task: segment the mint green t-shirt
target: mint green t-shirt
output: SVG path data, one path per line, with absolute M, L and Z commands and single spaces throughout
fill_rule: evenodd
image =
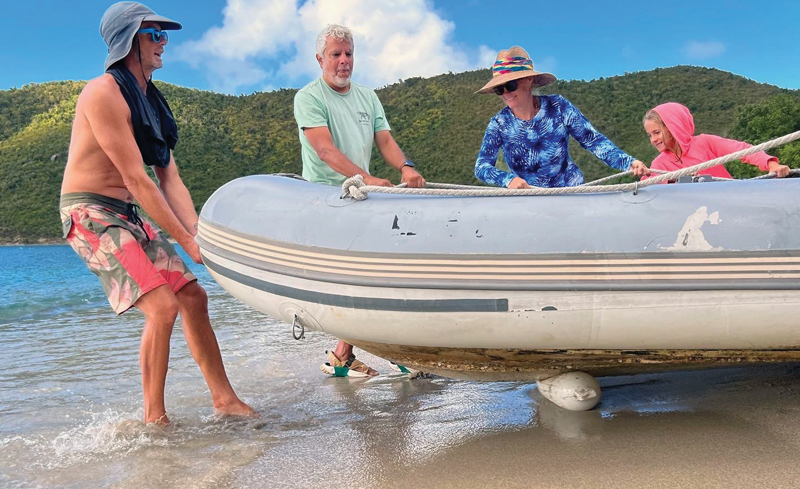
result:
M 303 129 L 327 126 L 331 134 L 334 145 L 357 166 L 369 173 L 369 166 L 375 133 L 384 130 L 390 130 L 382 105 L 374 91 L 367 87 L 351 82 L 349 92 L 342 94 L 333 89 L 320 77 L 297 92 L 294 99 L 294 114 L 298 127 L 302 151 L 303 169 L 302 176 L 307 180 L 318 183 L 340 186 L 346 180 L 345 176 L 333 170 L 320 158 L 305 136 Z

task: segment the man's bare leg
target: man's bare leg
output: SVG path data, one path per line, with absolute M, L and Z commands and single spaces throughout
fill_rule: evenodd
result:
M 134 305 L 145 314 L 145 323 L 140 345 L 140 363 L 141 367 L 144 402 L 144 422 L 165 425 L 169 423 L 166 413 L 164 398 L 164 391 L 168 365 L 171 333 L 178 311 L 178 302 L 168 286 L 164 285 L 152 290 L 141 297 Z
M 346 361 L 352 353 L 353 349 L 352 345 L 344 341 L 340 340 L 337 345 L 334 351 L 335 356 L 342 361 Z
M 216 412 L 223 415 L 248 416 L 257 417 L 258 413 L 238 398 L 233 389 L 227 377 L 216 337 L 210 322 L 208 311 L 208 301 L 206 291 L 195 281 L 184 286 L 176 295 L 178 302 L 185 336 L 190 350 L 195 360 L 199 366 L 209 387 Z
M 340 339 L 333 353 L 340 361 L 345 362 L 353 352 L 353 345 L 350 344 Z M 368 375 L 373 376 L 380 375 L 377 371 L 369 367 Z

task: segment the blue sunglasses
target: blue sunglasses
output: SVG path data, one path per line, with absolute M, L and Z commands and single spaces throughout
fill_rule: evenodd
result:
M 167 31 L 155 29 L 156 28 L 144 28 L 137 31 L 138 34 L 150 34 L 151 38 L 154 43 L 160 43 L 162 39 L 168 42 L 168 35 Z

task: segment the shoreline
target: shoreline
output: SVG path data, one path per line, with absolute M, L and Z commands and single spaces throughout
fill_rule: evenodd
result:
M 62 244 L 67 245 L 68 243 L 63 239 L 40 238 L 36 240 L 32 240 L 6 241 L 0 240 L 0 247 L 3 246 L 7 247 L 14 246 L 30 246 L 51 245 L 55 245 Z
M 34 241 L 4 241 L 0 240 L 0 247 L 29 246 L 69 245 L 66 239 L 61 239 L 41 238 Z M 171 238 L 167 238 L 171 244 L 179 246 L 177 242 Z

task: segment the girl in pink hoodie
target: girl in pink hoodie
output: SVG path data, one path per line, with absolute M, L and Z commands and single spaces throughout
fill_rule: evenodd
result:
M 670 102 L 658 106 L 648 112 L 643 121 L 645 130 L 649 136 L 651 143 L 660 153 L 652 162 L 651 169 L 674 171 L 695 165 L 748 148 L 753 146 L 747 143 L 706 134 L 695 136 L 693 118 L 688 108 L 678 103 Z M 762 151 L 741 158 L 742 161 L 756 166 L 763 171 L 775 172 L 779 178 L 788 175 L 790 170 L 788 166 L 781 165 L 776 157 L 771 156 Z M 723 178 L 732 178 L 722 164 L 699 172 L 698 175 L 710 175 Z

